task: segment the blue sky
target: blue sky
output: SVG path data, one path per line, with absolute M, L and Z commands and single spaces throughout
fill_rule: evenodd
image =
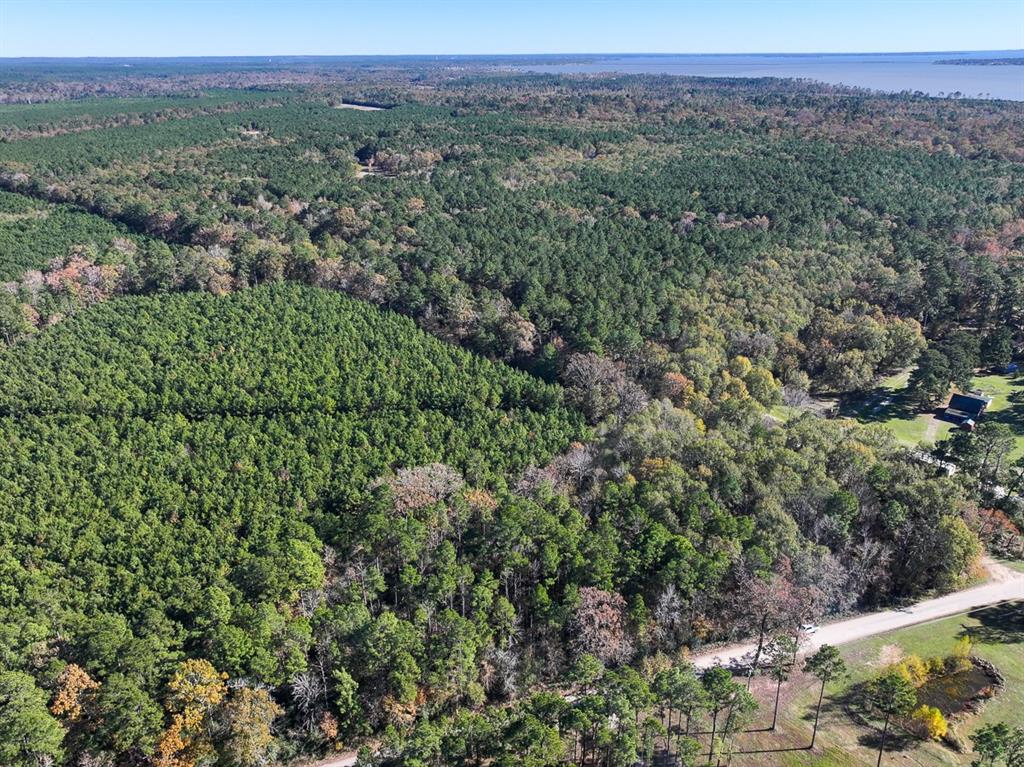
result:
M 637 0 L 293 0 L 0 0 L 0 56 L 71 56 L 465 54 L 620 52 L 713 53 L 720 52 L 839 52 L 981 50 L 1024 49 L 1024 0 Z

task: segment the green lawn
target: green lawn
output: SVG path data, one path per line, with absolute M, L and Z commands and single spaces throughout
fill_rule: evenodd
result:
M 978 376 L 974 380 L 974 386 L 993 398 L 985 418 L 1007 424 L 1016 432 L 1016 446 L 1011 455 L 1011 459 L 1024 455 L 1024 375 L 1019 374 L 1015 376 L 997 375 Z
M 863 682 L 877 674 L 888 662 L 896 660 L 902 654 L 917 654 L 923 658 L 938 655 L 948 655 L 955 640 L 965 634 L 974 640 L 974 654 L 993 663 L 1005 675 L 1006 685 L 1002 692 L 983 706 L 980 712 L 955 722 L 956 730 L 966 738 L 981 725 L 1000 721 L 1018 723 L 1024 706 L 1024 601 L 983 608 L 960 615 L 882 635 L 845 646 L 841 649 L 851 671 L 849 683 Z M 970 755 L 959 755 L 938 744 L 912 742 L 910 749 L 910 762 L 926 765 L 961 765 L 971 763 Z M 904 763 L 893 759 L 891 763 Z
M 772 417 L 781 422 L 787 422 L 800 416 L 805 411 L 798 407 L 793 407 L 781 404 L 772 407 L 769 412 Z
M 878 385 L 866 395 L 843 403 L 840 413 L 866 423 L 879 423 L 890 429 L 901 443 L 911 447 L 923 444 L 930 447 L 945 437 L 956 427 L 952 424 L 934 416 L 942 413 L 942 407 L 932 411 L 921 412 L 906 396 L 906 388 L 911 370 L 904 370 L 880 381 Z M 985 418 L 1007 424 L 1017 433 L 1017 444 L 1011 454 L 1012 459 L 1024 454 L 1024 376 L 980 375 L 974 378 L 973 387 L 994 399 Z
M 880 722 L 863 720 L 848 698 L 851 687 L 880 673 L 885 666 L 910 653 L 921 656 L 948 655 L 956 639 L 966 632 L 975 640 L 974 653 L 994 663 L 1006 677 L 1006 688 L 977 713 L 953 724 L 965 739 L 982 724 L 999 721 L 1018 722 L 1024 706 L 1024 601 L 1007 606 L 992 607 L 885 634 L 841 647 L 851 673 L 847 679 L 828 685 L 815 750 L 807 750 L 819 687 L 816 679 L 799 672 L 784 686 L 777 732 L 766 731 L 771 719 L 774 685 L 763 676 L 755 680 L 753 691 L 762 708 L 750 732 L 737 736 L 735 743 L 739 751 L 756 752 L 736 754 L 732 764 L 743 767 L 875 767 Z M 920 741 L 898 733 L 894 741 L 900 748 L 887 749 L 882 765 L 912 765 L 916 767 L 965 767 L 973 760 L 970 753 L 958 754 L 943 744 Z

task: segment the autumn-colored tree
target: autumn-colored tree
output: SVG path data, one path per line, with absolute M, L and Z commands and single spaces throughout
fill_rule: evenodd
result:
M 325 711 L 322 716 L 319 725 L 319 730 L 325 741 L 332 742 L 338 737 L 339 729 L 337 718 L 332 713 Z
M 640 387 L 628 379 L 623 371 L 612 361 L 592 353 L 577 353 L 570 357 L 561 376 L 565 385 L 567 399 L 579 408 L 593 424 L 614 413 L 624 416 L 637 412 L 646 404 L 646 396 Z
M 68 722 L 76 722 L 82 715 L 84 706 L 90 694 L 100 687 L 100 683 L 92 679 L 85 670 L 73 663 L 65 667 L 58 679 L 58 687 L 50 707 L 52 713 Z
M 168 685 L 170 691 L 169 704 L 174 710 L 181 711 L 192 709 L 205 713 L 223 701 L 227 691 L 226 683 L 227 675 L 217 671 L 210 662 L 204 659 L 190 659 L 183 662 L 175 673 Z
M 634 650 L 628 633 L 626 601 L 619 593 L 604 591 L 594 587 L 582 587 L 580 591 L 578 604 L 573 616 L 572 627 L 575 645 L 580 653 L 593 655 L 605 664 L 616 664 L 626 661 Z
M 695 387 L 693 382 L 683 374 L 675 372 L 668 372 L 663 375 L 659 387 L 659 393 L 670 400 L 676 407 L 685 408 L 695 393 Z
M 188 723 L 183 715 L 177 714 L 172 719 L 171 724 L 164 733 L 157 746 L 155 757 L 155 767 L 195 767 L 196 761 L 190 753 L 191 739 L 185 732 Z
M 911 654 L 892 667 L 891 670 L 902 677 L 914 687 L 919 687 L 927 681 L 929 675 L 928 666 L 920 657 L 915 654 Z
M 767 580 L 748 573 L 742 578 L 738 592 L 737 607 L 741 612 L 739 618 L 748 628 L 756 633 L 758 638 L 751 666 L 750 676 L 756 673 L 763 659 L 767 638 L 775 631 L 795 632 L 801 621 L 811 613 L 816 600 L 810 590 L 796 585 L 785 572 L 772 574 Z
M 449 498 L 463 487 L 464 481 L 461 475 L 450 467 L 438 462 L 430 465 L 401 469 L 391 478 L 385 482 L 391 490 L 395 511 L 403 515 L 415 510 Z
M 171 723 L 157 746 L 156 767 L 192 767 L 214 750 L 208 736 L 211 712 L 225 699 L 227 691 L 225 683 L 227 675 L 219 672 L 205 659 L 189 659 L 182 663 L 168 684 L 169 694 L 166 706 L 172 717 Z
M 948 730 L 948 725 L 944 716 L 938 708 L 927 705 L 921 705 L 910 714 L 913 727 L 922 737 L 934 740 L 939 740 L 945 736 Z
M 222 710 L 227 729 L 227 734 L 221 751 L 231 764 L 240 767 L 256 767 L 267 763 L 274 741 L 272 733 L 273 720 L 283 712 L 266 690 L 243 687 L 235 690 Z

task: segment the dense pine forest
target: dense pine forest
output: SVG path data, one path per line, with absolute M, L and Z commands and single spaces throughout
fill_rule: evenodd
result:
M 959 434 L 938 450 L 964 467 L 952 477 L 880 426 L 824 416 L 820 402 L 869 391 L 881 377 L 910 368 L 910 391 L 923 408 L 969 386 L 977 370 L 1009 366 L 1024 346 L 1024 105 L 892 95 L 792 82 L 508 74 L 501 67 L 401 60 L 391 65 L 147 66 L 128 76 L 105 67 L 13 67 L 6 75 L 0 127 L 0 764 L 178 767 L 282 764 L 361 747 L 361 765 L 633 765 L 660 749 L 694 760 L 698 727 L 714 727 L 724 742 L 750 719 L 753 699 L 723 671 L 695 677 L 687 654 L 730 638 L 780 642 L 812 621 L 963 587 L 998 522 L 1001 547 L 1020 540 L 1024 462 L 1008 456 L 1024 424 Z

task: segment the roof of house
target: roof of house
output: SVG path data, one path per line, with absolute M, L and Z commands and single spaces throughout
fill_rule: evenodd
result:
M 982 396 L 971 394 L 953 394 L 947 407 L 947 410 L 953 410 L 974 417 L 979 416 L 991 402 L 991 398 L 987 398 Z

